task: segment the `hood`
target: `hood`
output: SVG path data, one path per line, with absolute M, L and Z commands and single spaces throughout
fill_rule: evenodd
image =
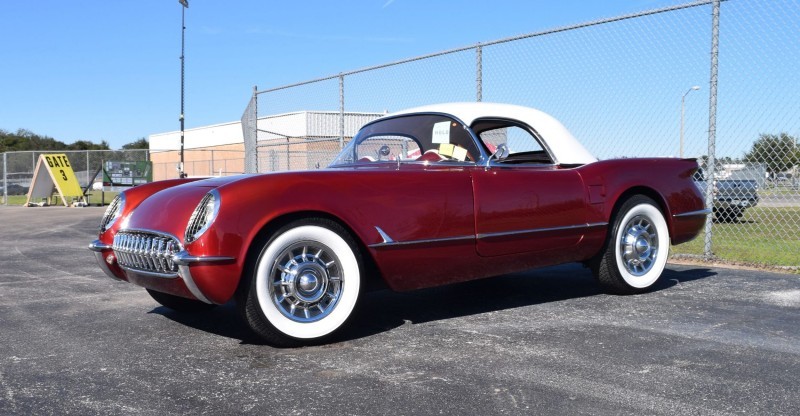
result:
M 189 183 L 181 185 L 181 187 L 194 187 L 211 188 L 215 188 L 253 176 L 256 176 L 256 174 L 242 174 L 238 175 L 219 177 L 213 177 L 196 181 Z
M 122 228 L 159 231 L 168 233 L 173 235 L 183 242 L 183 234 L 193 211 L 206 193 L 215 188 L 244 179 L 254 175 L 238 175 L 236 176 L 212 178 L 183 184 L 158 191 L 143 200 L 122 223 Z

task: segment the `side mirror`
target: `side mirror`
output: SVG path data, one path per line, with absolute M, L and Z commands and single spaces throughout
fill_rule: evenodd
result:
M 508 157 L 509 153 L 508 146 L 504 143 L 499 145 L 498 145 L 495 151 L 487 160 L 485 167 L 488 169 L 490 164 L 491 160 L 495 159 L 496 160 L 502 160 Z
M 378 152 L 379 158 L 380 159 L 381 159 L 390 155 L 390 150 L 389 146 L 385 145 L 384 145 L 380 147 Z

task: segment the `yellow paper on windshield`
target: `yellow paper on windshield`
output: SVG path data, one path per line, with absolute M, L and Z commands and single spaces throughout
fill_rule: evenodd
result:
M 454 152 L 455 146 L 452 144 L 440 144 L 439 149 L 439 154 L 443 156 L 452 157 Z

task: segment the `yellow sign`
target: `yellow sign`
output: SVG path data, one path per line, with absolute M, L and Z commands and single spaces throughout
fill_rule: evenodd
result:
M 35 170 L 32 182 L 28 195 L 27 203 L 38 198 L 48 198 L 52 195 L 54 187 L 58 192 L 65 206 L 68 206 L 67 199 L 77 198 L 83 200 L 83 192 L 67 157 L 65 154 L 41 154 Z

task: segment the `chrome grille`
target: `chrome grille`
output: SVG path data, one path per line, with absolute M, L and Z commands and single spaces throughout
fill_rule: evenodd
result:
M 188 243 L 194 240 L 195 235 L 206 225 L 206 219 L 208 208 L 208 201 L 214 197 L 212 193 L 208 193 L 202 199 L 190 217 L 185 234 L 185 241 Z
M 118 233 L 114 236 L 113 248 L 118 262 L 122 267 L 135 270 L 163 274 L 177 274 L 179 268 L 172 260 L 172 255 L 181 250 L 180 244 L 174 237 L 151 232 L 125 230 Z

